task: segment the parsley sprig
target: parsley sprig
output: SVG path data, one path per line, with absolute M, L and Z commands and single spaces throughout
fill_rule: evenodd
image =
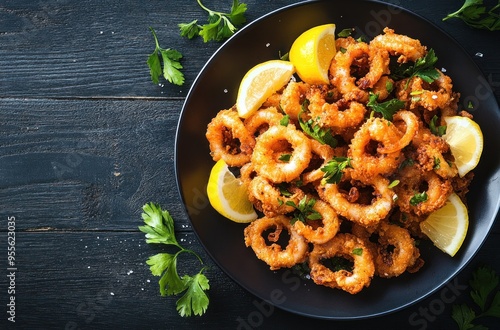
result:
M 421 203 L 425 202 L 428 200 L 428 196 L 425 190 L 424 192 L 420 193 L 415 193 L 412 197 L 409 202 L 411 206 L 416 206 Z
M 246 19 L 244 15 L 247 9 L 247 5 L 245 3 L 241 3 L 237 0 L 233 0 L 232 6 L 229 13 L 211 10 L 202 4 L 201 0 L 197 0 L 200 7 L 208 13 L 207 23 L 202 25 L 198 25 L 198 20 L 194 20 L 189 23 L 182 23 L 178 24 L 180 31 L 180 35 L 189 39 L 191 39 L 197 36 L 201 36 L 205 42 L 212 41 L 221 41 L 233 35 L 239 26 L 246 22 Z
M 210 288 L 208 278 L 202 273 L 206 268 L 202 267 L 200 271 L 193 276 L 187 275 L 179 276 L 177 268 L 177 261 L 179 256 L 184 253 L 192 254 L 203 264 L 202 258 L 195 252 L 185 248 L 180 245 L 175 237 L 173 220 L 168 211 L 162 209 L 158 204 L 152 203 L 148 203 L 143 206 L 142 218 L 145 224 L 144 226 L 139 226 L 139 230 L 146 234 L 146 243 L 164 244 L 176 247 L 178 251 L 174 254 L 166 253 L 159 253 L 150 257 L 146 262 L 150 267 L 151 272 L 155 276 L 161 276 L 159 282 L 161 295 L 166 296 L 178 295 L 184 292 L 184 295 L 177 300 L 176 304 L 176 308 L 179 314 L 184 317 L 204 314 L 208 307 L 209 299 L 205 291 Z
M 439 73 L 435 67 L 435 65 L 438 59 L 433 49 L 429 49 L 425 56 L 416 60 L 414 64 L 410 62 L 405 63 L 391 68 L 391 77 L 396 80 L 400 80 L 404 78 L 409 78 L 407 82 L 407 87 L 412 77 L 419 77 L 427 83 L 431 83 L 435 80 L 439 78 Z
M 182 55 L 179 51 L 169 48 L 165 49 L 160 46 L 156 33 L 153 28 L 149 27 L 153 35 L 155 43 L 155 49 L 152 54 L 149 55 L 147 61 L 150 71 L 151 78 L 154 84 L 159 84 L 159 77 L 162 76 L 169 82 L 180 86 L 184 84 L 184 74 L 180 71 L 183 67 L 180 62 Z
M 307 198 L 307 196 L 304 196 L 297 205 L 292 201 L 287 201 L 286 204 L 295 208 L 295 210 L 292 217 L 291 222 L 293 224 L 297 221 L 305 222 L 308 220 L 318 220 L 322 219 L 322 215 L 318 211 L 314 210 L 314 206 L 317 200 L 313 198 Z
M 461 19 L 465 23 L 473 28 L 482 29 L 493 31 L 500 30 L 500 0 L 497 5 L 488 10 L 483 4 L 483 0 L 465 0 L 461 8 L 443 18 L 443 21 L 453 18 Z
M 302 118 L 302 114 L 306 111 L 308 104 L 307 99 L 302 105 L 301 110 L 298 115 L 298 121 L 301 128 L 305 133 L 322 144 L 326 144 L 334 148 L 336 147 L 338 142 L 335 138 L 331 132 L 330 128 L 324 128 L 319 125 L 316 121 L 311 118 L 305 122 Z
M 447 133 L 446 132 L 447 126 L 445 125 L 438 125 L 437 123 L 438 119 L 437 115 L 434 115 L 429 124 L 429 127 L 431 131 L 431 133 L 437 136 L 442 136 Z
M 351 159 L 347 157 L 335 157 L 331 160 L 324 166 L 320 169 L 324 174 L 320 184 L 324 184 L 331 183 L 336 184 L 340 182 L 344 171 L 347 168 L 352 168 L 351 163 L 350 164 Z
M 378 102 L 378 94 L 371 92 L 369 94 L 369 99 L 366 105 L 374 111 L 382 114 L 383 117 L 387 120 L 392 121 L 394 114 L 399 110 L 405 107 L 405 102 L 395 98 L 389 100 L 381 103 Z
M 474 324 L 477 320 L 479 318 L 487 316 L 500 318 L 500 292 L 498 289 L 499 279 L 495 271 L 487 267 L 480 267 L 474 271 L 472 278 L 469 282 L 471 289 L 470 296 L 479 309 L 479 314 L 471 307 L 465 304 L 453 305 L 452 310 L 452 317 L 458 325 L 460 330 L 477 329 L 487 329 L 483 326 Z

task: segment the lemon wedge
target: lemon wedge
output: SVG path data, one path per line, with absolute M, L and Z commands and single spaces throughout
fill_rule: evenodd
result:
M 328 72 L 331 62 L 336 52 L 335 39 L 335 24 L 326 24 L 314 27 L 301 34 L 293 43 L 290 50 L 289 55 L 290 60 L 295 67 L 298 75 L 302 81 L 311 84 L 329 84 Z
M 455 159 L 455 163 L 457 167 L 460 177 L 462 177 L 478 165 L 483 149 L 483 134 L 478 124 L 469 118 L 460 116 L 444 117 L 446 124 L 446 132 L 443 136 L 443 138 L 450 146 L 451 153 Z
M 451 256 L 454 256 L 460 248 L 466 236 L 469 222 L 468 212 L 466 207 L 456 193 L 452 193 L 447 200 L 444 206 L 436 211 L 430 214 L 427 219 L 420 223 L 420 229 L 438 248 Z
M 287 84 L 290 80 L 295 72 L 294 66 L 290 61 L 276 60 L 270 60 L 258 64 L 249 70 L 244 76 L 240 84 L 237 95 L 236 106 L 238 114 L 241 118 L 248 118 L 259 109 L 267 98 Z
M 210 203 L 215 210 L 225 217 L 235 222 L 242 223 L 247 223 L 257 219 L 257 214 L 254 209 L 252 204 L 248 199 L 247 190 L 240 179 L 236 178 L 232 172 L 229 169 L 226 163 L 221 158 L 213 167 L 211 171 L 207 187 L 207 192 Z

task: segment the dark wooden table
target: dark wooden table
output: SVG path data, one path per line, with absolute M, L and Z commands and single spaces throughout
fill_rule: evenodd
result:
M 338 322 L 310 319 L 274 308 L 262 310 L 262 301 L 248 293 L 230 279 L 212 262 L 195 237 L 177 191 L 174 170 L 174 142 L 177 122 L 184 99 L 190 86 L 203 65 L 221 44 L 184 39 L 179 36 L 177 24 L 207 17 L 194 1 L 68 0 L 29 1 L 0 0 L 0 248 L 2 255 L 0 282 L 0 328 L 47 329 L 190 329 L 194 327 L 206 329 L 297 328 L 304 325 L 317 328 L 379 329 L 445 329 L 456 328 L 451 316 L 451 305 L 468 301 L 468 280 L 478 265 L 488 264 L 500 274 L 500 224 L 497 225 L 471 264 L 443 289 L 417 304 L 391 315 L 363 321 Z M 188 247 L 200 253 L 209 267 L 207 274 L 211 284 L 209 309 L 203 317 L 180 318 L 175 309 L 175 297 L 160 297 L 157 280 L 151 274 L 145 260 L 160 249 L 146 244 L 137 226 L 143 224 L 140 216 L 142 204 L 156 201 L 171 212 L 178 238 Z M 440 18 L 461 6 L 462 1 L 406 1 L 400 5 L 427 18 L 459 41 L 483 71 L 499 101 L 500 97 L 500 59 L 498 55 L 499 33 L 474 30 L 457 21 L 442 22 Z M 169 84 L 153 85 L 145 60 L 155 47 L 148 26 L 155 27 L 161 43 L 182 53 L 186 84 L 180 87 Z M 247 21 L 297 1 L 278 0 L 268 1 L 248 0 Z M 15 279 L 8 277 L 7 236 L 9 231 L 15 231 Z M 8 322 L 9 298 L 15 296 L 15 323 Z M 206 5 L 227 10 L 231 1 L 206 1 Z M 495 329 L 495 320 L 485 318 L 484 323 Z M 16 293 L 8 293 L 13 284 Z

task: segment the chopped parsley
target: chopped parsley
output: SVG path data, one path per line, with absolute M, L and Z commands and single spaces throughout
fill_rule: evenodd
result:
M 393 188 L 397 186 L 400 182 L 400 180 L 394 180 L 389 184 L 388 188 L 392 189 Z
M 438 126 L 436 125 L 437 123 L 438 118 L 437 115 L 434 115 L 429 124 L 429 127 L 432 133 L 437 136 L 442 136 L 447 133 L 446 132 L 447 127 L 446 125 Z
M 323 178 L 320 183 L 324 184 L 331 183 L 336 184 L 340 182 L 343 174 L 343 171 L 347 168 L 352 168 L 351 163 L 350 164 L 351 159 L 347 157 L 336 157 L 331 160 L 324 166 L 320 170 L 324 173 Z
M 377 102 L 378 94 L 371 92 L 369 94 L 369 100 L 366 106 L 370 108 L 374 111 L 382 114 L 383 117 L 387 120 L 392 121 L 394 114 L 399 110 L 405 107 L 405 102 L 395 98 L 381 103 Z
M 330 128 L 324 128 L 315 122 L 312 118 L 304 122 L 305 121 L 301 118 L 308 104 L 307 99 L 302 106 L 302 108 L 298 115 L 299 124 L 303 131 L 308 135 L 322 144 L 326 144 L 334 148 L 336 147 L 338 142 L 332 134 Z
M 352 250 L 352 254 L 359 256 L 361 256 L 363 252 L 363 249 L 361 248 L 355 248 Z
M 428 200 L 428 196 L 426 192 L 425 191 L 421 193 L 415 193 L 413 197 L 410 200 L 410 205 L 415 206 Z
M 291 158 L 291 154 L 282 154 L 279 158 L 279 160 L 285 162 L 289 162 Z
M 412 77 L 419 77 L 423 80 L 428 83 L 432 83 L 434 80 L 438 79 L 440 75 L 438 70 L 434 67 L 438 59 L 433 49 L 429 49 L 429 50 L 425 56 L 416 60 L 414 64 L 409 63 L 411 62 L 404 63 L 400 65 L 396 65 L 391 68 L 391 77 L 396 80 L 400 80 L 405 78 L 409 78 L 407 82 L 407 87 Z
M 337 35 L 339 38 L 343 38 L 351 36 L 351 35 L 354 30 L 353 28 L 348 28 L 341 30 Z
M 292 216 L 291 223 L 293 224 L 297 221 L 305 222 L 308 220 L 321 220 L 322 216 L 320 213 L 313 209 L 317 199 L 311 198 L 307 199 L 307 196 L 304 196 L 297 205 L 292 201 L 286 202 L 286 205 L 292 206 L 296 209 Z

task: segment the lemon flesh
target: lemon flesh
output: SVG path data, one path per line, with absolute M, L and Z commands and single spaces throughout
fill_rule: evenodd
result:
M 455 193 L 452 193 L 443 207 L 429 215 L 427 219 L 420 223 L 420 229 L 438 248 L 453 257 L 458 251 L 462 245 L 467 233 L 469 221 L 468 212 L 466 207 Z
M 302 81 L 311 84 L 329 84 L 328 72 L 331 62 L 336 52 L 335 39 L 335 24 L 324 24 L 310 29 L 301 34 L 292 44 L 289 54 L 290 61 L 294 64 L 298 75 Z
M 450 145 L 450 151 L 454 158 L 460 177 L 462 177 L 475 168 L 479 162 L 483 148 L 483 136 L 479 125 L 469 118 L 460 116 L 444 117 L 446 124 L 446 134 L 443 135 L 443 139 Z
M 210 203 L 215 210 L 225 217 L 235 222 L 242 223 L 247 223 L 257 219 L 257 214 L 254 209 L 252 204 L 248 199 L 247 190 L 240 179 L 236 178 L 223 160 L 219 160 L 213 167 L 211 171 L 207 187 L 207 193 Z
M 290 80 L 295 72 L 294 66 L 291 62 L 280 60 L 271 60 L 256 65 L 247 72 L 241 82 L 238 91 L 236 103 L 238 114 L 241 118 L 248 118 L 259 109 L 267 98 L 287 84 Z

